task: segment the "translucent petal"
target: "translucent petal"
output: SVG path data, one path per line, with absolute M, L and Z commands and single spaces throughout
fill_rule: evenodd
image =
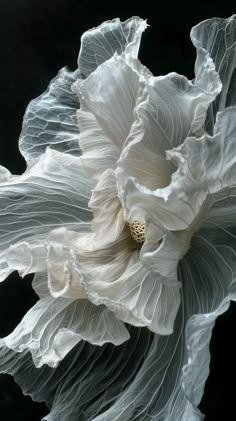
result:
M 180 296 L 179 289 L 181 285 L 177 279 L 176 273 L 179 254 L 176 258 L 176 243 L 165 250 L 166 240 L 162 247 L 151 255 L 150 246 L 144 247 L 144 251 L 139 251 L 127 228 L 121 236 L 114 242 L 90 251 L 85 251 L 84 256 L 81 250 L 78 255 L 78 265 L 80 270 L 81 284 L 91 301 L 96 305 L 105 304 L 111 311 L 115 313 L 116 317 L 135 326 L 148 326 L 152 331 L 164 334 L 172 334 L 174 322 L 180 303 Z M 172 273 L 165 271 L 163 267 L 158 272 L 158 262 L 155 267 L 155 261 L 163 261 L 168 250 L 170 254 L 170 259 L 173 258 Z M 147 264 L 147 268 L 142 264 Z M 141 259 L 139 254 L 142 253 Z
M 52 407 L 50 415 L 44 419 L 52 421 L 73 421 L 90 419 L 95 421 L 136 420 L 146 421 L 148 416 L 158 421 L 183 421 L 188 420 L 201 421 L 203 417 L 197 408 L 202 396 L 205 382 L 209 372 L 209 342 L 216 317 L 227 310 L 230 298 L 236 300 L 236 265 L 234 245 L 236 232 L 214 227 L 200 230 L 192 239 L 192 248 L 179 264 L 179 277 L 182 282 L 182 304 L 177 317 L 173 334 L 168 336 L 148 336 L 146 329 L 130 328 L 131 337 L 129 341 L 117 348 L 110 345 L 99 348 L 82 343 L 71 352 L 56 370 L 45 368 L 35 371 L 26 355 L 14 355 L 2 345 L 1 351 L 2 371 L 15 374 L 17 381 L 23 386 L 24 390 L 38 400 L 44 399 Z
M 90 230 L 90 224 L 80 224 L 80 233 L 69 231 L 63 227 L 57 229 L 50 232 L 46 239 L 39 241 L 34 240 L 31 244 L 25 241 L 17 243 L 9 248 L 6 252 L 6 260 L 9 267 L 13 270 L 17 270 L 22 277 L 30 273 L 38 273 L 47 271 L 48 285 L 50 293 L 55 298 L 59 297 L 76 298 L 88 298 L 80 284 L 80 277 L 79 270 L 77 266 L 77 243 L 81 235 L 86 235 Z
M 5 279 L 12 270 L 8 265 L 5 258 L 6 252 L 10 245 L 26 241 L 31 244 L 46 238 L 50 230 L 62 226 L 76 230 L 78 230 L 81 221 L 90 221 L 92 216 L 88 208 L 88 202 L 91 192 L 93 186 L 81 167 L 79 158 L 48 149 L 44 155 L 21 176 L 11 176 L 4 182 L 0 186 L 0 280 Z
M 190 137 L 180 146 L 167 152 L 167 158 L 172 160 L 177 166 L 177 170 L 173 173 L 170 184 L 166 187 L 162 189 L 151 190 L 140 184 L 138 179 L 127 177 L 126 186 L 122 178 L 118 185 L 120 196 L 123 199 L 125 218 L 129 220 L 141 218 L 145 220 L 147 216 L 156 224 L 166 229 L 175 231 L 187 229 L 194 222 L 205 205 L 208 198 L 209 194 L 213 195 L 225 188 L 235 185 L 235 128 L 236 108 L 232 107 L 218 114 L 218 119 L 216 124 L 214 138 L 206 134 L 200 138 Z M 120 172 L 123 177 L 122 168 L 121 168 Z M 123 164 L 125 168 L 125 158 Z M 198 221 L 198 225 L 202 220 Z
M 8 336 L 3 339 L 6 346 L 17 352 L 21 352 L 27 350 L 31 352 L 34 363 L 36 367 L 41 367 L 44 363 L 55 368 L 58 364 L 76 344 L 82 340 L 86 340 L 94 345 L 102 345 L 108 342 L 118 345 L 130 338 L 128 332 L 123 324 L 104 306 L 95 306 L 86 299 L 78 300 L 51 297 L 48 290 L 47 295 L 43 296 L 28 312 L 13 332 Z M 47 276 L 44 277 L 44 285 L 47 285 Z
M 140 366 L 150 345 L 151 332 L 145 329 L 129 328 L 131 339 L 118 347 L 110 344 L 106 344 L 100 347 L 81 341 L 64 359 L 55 370 L 45 365 L 37 369 L 32 362 L 31 354 L 24 351 L 20 354 L 9 349 L 0 341 L 0 371 L 12 374 L 21 386 L 25 394 L 30 394 L 34 400 L 40 401 L 44 400 L 51 409 L 50 415 L 46 416 L 46 420 L 72 421 L 92 419 L 96 413 L 101 412 L 106 408 L 107 404 L 113 402 L 123 393 L 123 389 L 132 381 Z
M 142 32 L 146 29 L 147 23 L 138 17 L 134 17 L 123 22 L 120 22 L 120 19 L 114 19 L 103 23 L 99 26 L 84 33 L 81 39 L 81 48 L 78 60 L 78 66 L 81 71 L 83 76 L 86 77 L 91 73 L 102 63 L 108 60 L 116 53 L 121 54 L 125 51 L 130 56 L 136 58 L 138 53 Z
M 227 19 L 215 18 L 206 20 L 193 27 L 191 31 L 191 39 L 194 45 L 197 49 L 198 56 L 196 62 L 195 69 L 196 79 L 200 77 L 203 69 L 202 57 L 206 56 L 210 56 L 220 77 L 223 87 L 221 92 L 209 109 L 207 121 L 207 128 L 211 134 L 213 131 L 217 111 L 223 111 L 226 107 L 236 105 L 236 71 L 235 73 L 236 55 L 235 49 L 236 43 L 236 14 Z
M 46 92 L 37 98 L 32 100 L 28 106 L 25 113 L 22 130 L 19 141 L 19 148 L 21 153 L 28 163 L 34 162 L 41 154 L 43 154 L 48 146 L 61 152 L 78 156 L 80 154 L 79 141 L 79 135 L 76 112 L 79 107 L 78 97 L 71 90 L 72 85 L 80 76 L 79 70 L 72 72 L 63 67 L 50 84 Z
M 96 234 L 95 241 L 100 241 L 103 243 L 110 243 L 118 239 L 123 230 L 124 226 L 123 212 L 121 204 L 117 196 L 116 180 L 114 170 L 108 169 L 102 175 L 93 191 L 89 202 L 89 206 L 93 212 L 93 220 L 91 224 L 91 228 Z
M 80 133 L 80 145 L 83 152 L 81 159 L 84 168 L 88 175 L 98 181 L 102 173 L 109 168 L 110 169 L 115 169 L 117 161 L 120 155 L 120 148 L 115 145 L 104 132 L 93 113 L 89 111 L 88 107 L 82 103 L 82 107 L 78 114 L 78 122 Z
M 78 92 L 81 104 L 81 110 L 78 111 L 78 118 L 81 135 L 81 148 L 83 152 L 83 159 L 86 159 L 86 154 L 90 152 L 93 140 L 93 152 L 95 156 L 96 145 L 102 141 L 102 130 L 105 138 L 103 141 L 104 145 L 108 143 L 107 147 L 112 151 L 111 146 L 109 147 L 109 142 L 113 146 L 117 161 L 125 141 L 130 131 L 131 126 L 134 120 L 134 110 L 138 97 L 142 94 L 143 84 L 139 84 L 141 75 L 135 64 L 131 66 L 127 61 L 124 56 L 118 56 L 116 53 L 112 58 L 100 66 L 85 80 L 78 80 L 72 88 Z M 91 118 L 87 112 L 87 110 L 93 113 L 96 119 L 91 129 Z M 99 125 L 101 134 L 97 137 L 99 131 L 96 127 L 96 121 Z M 101 148 L 100 144 L 98 152 Z M 92 134 L 93 138 L 90 140 Z

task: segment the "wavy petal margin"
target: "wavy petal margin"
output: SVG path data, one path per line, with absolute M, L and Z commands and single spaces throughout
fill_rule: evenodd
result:
M 24 116 L 22 129 L 19 141 L 19 149 L 28 164 L 32 163 L 43 154 L 48 146 L 58 151 L 76 156 L 80 156 L 79 137 L 79 133 L 76 114 L 79 104 L 78 97 L 72 92 L 71 87 L 74 82 L 80 77 L 80 73 L 78 69 L 72 72 L 64 67 L 51 82 L 46 92 L 29 103 Z
M 187 420 L 201 421 L 203 417 L 197 408 L 203 393 L 204 386 L 209 370 L 209 344 L 215 319 L 228 308 L 230 299 L 236 299 L 236 264 L 234 247 L 235 239 L 231 231 L 219 228 L 210 228 L 202 230 L 195 234 L 192 243 L 192 248 L 179 265 L 179 274 L 182 285 L 182 304 L 176 320 L 174 334 L 167 336 L 152 335 L 143 328 L 130 328 L 131 339 L 118 347 L 107 345 L 100 348 L 84 343 L 79 344 L 63 361 L 55 371 L 45 367 L 35 370 L 28 355 L 24 352 L 15 354 L 6 350 L 2 342 L 1 346 L 1 371 L 12 373 L 25 392 L 37 400 L 45 400 L 52 411 L 44 420 L 51 421 L 65 421 L 90 420 L 97 421 L 146 420 L 148 416 L 156 421 L 180 421 Z
M 180 262 L 178 268 L 179 280 L 182 284 L 181 295 L 181 304 L 176 320 L 173 334 L 166 336 L 154 335 L 145 328 L 128 327 L 130 334 L 130 340 L 119 346 L 108 344 L 99 347 L 81 341 L 64 359 L 56 369 L 46 366 L 36 369 L 32 361 L 31 355 L 24 350 L 17 352 L 8 349 L 4 340 L 0 340 L 0 371 L 12 374 L 21 386 L 25 394 L 29 394 L 36 400 L 46 402 L 51 411 L 44 419 L 50 421 L 144 421 L 151 419 L 158 421 L 199 421 L 204 418 L 197 407 L 201 399 L 209 369 L 209 344 L 215 319 L 228 308 L 230 300 L 236 300 L 236 214 L 235 209 L 236 199 L 235 186 L 228 189 L 223 187 L 223 191 L 214 198 L 214 203 L 206 215 L 201 229 L 193 235 L 190 249 Z M 234 80 L 234 68 L 230 64 L 235 62 L 235 16 L 226 20 L 213 19 L 204 22 L 192 30 L 192 38 L 199 51 L 199 55 L 210 54 L 222 79 L 223 87 L 221 94 L 208 113 L 208 126 L 213 125 L 219 105 L 224 108 L 227 104 L 234 105 L 231 85 Z M 84 76 L 95 69 L 100 62 L 95 53 L 101 51 L 102 61 L 107 60 L 116 50 L 113 45 L 120 45 L 120 51 L 136 27 L 136 20 L 123 24 L 115 20 L 87 33 L 84 37 L 83 49 L 88 44 L 86 60 L 80 62 Z M 42 300 L 47 296 L 46 290 L 42 278 L 38 277 L 35 287 Z M 7 171 L 1 169 L 2 181 L 7 182 L 11 176 Z M 139 38 L 132 37 L 131 46 L 134 45 L 134 51 L 138 50 Z M 100 45 L 102 41 L 108 48 L 108 56 Z M 196 79 L 201 76 L 196 65 Z M 233 174 L 226 171 L 227 177 L 231 178 Z M 22 196 L 17 196 L 15 200 L 20 200 Z

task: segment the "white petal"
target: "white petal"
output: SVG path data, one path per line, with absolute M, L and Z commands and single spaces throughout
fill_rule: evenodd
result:
M 30 244 L 25 241 L 11 246 L 9 248 L 6 252 L 6 260 L 9 267 L 13 270 L 17 270 L 21 275 L 23 277 L 28 274 L 32 273 L 43 272 L 45 271 L 47 266 L 46 262 L 47 256 L 47 251 L 45 242 L 38 243 L 34 244 Z
M 121 151 L 125 141 L 130 131 L 131 126 L 134 120 L 134 109 L 139 96 L 142 96 L 143 84 L 139 83 L 142 75 L 138 62 L 135 62 L 130 65 L 124 56 L 120 56 L 115 54 L 112 58 L 101 65 L 85 80 L 79 80 L 73 85 L 73 89 L 78 92 L 82 110 L 78 110 L 79 122 L 81 117 L 83 123 L 85 119 L 83 108 L 86 113 L 88 108 L 94 115 L 97 121 L 104 133 L 110 140 L 114 147 Z M 82 128 L 85 133 L 82 132 L 83 140 L 81 146 L 83 153 L 86 152 L 86 138 L 93 133 L 91 129 L 84 124 L 80 128 L 80 132 Z M 94 149 L 99 139 L 96 139 L 96 126 L 94 125 Z M 85 144 L 85 152 L 83 147 Z
M 44 155 L 21 176 L 11 176 L 8 181 L 1 183 L 0 188 L 0 276 L 2 281 L 12 270 L 6 262 L 5 254 L 10 245 L 26 241 L 31 244 L 45 240 L 49 231 L 62 225 L 70 229 L 78 230 L 81 221 L 90 221 L 92 216 L 88 208 L 88 202 L 93 185 L 83 171 L 81 167 L 79 158 L 64 154 L 48 149 Z
M 207 201 L 209 196 L 235 184 L 235 133 L 234 129 L 236 114 L 236 109 L 232 107 L 219 114 L 214 136 L 212 137 L 206 134 L 199 138 L 190 137 L 179 147 L 167 152 L 167 158 L 172 160 L 177 166 L 177 170 L 173 173 L 170 184 L 166 187 L 162 189 L 151 190 L 139 184 L 138 180 L 131 177 L 127 180 L 126 188 L 122 191 L 119 185 L 124 207 L 125 218 L 130 219 L 137 215 L 145 220 L 147 216 L 159 226 L 172 231 L 184 230 L 196 221 L 199 226 L 198 215 L 203 211 L 207 211 Z
M 91 73 L 102 63 L 108 60 L 116 53 L 121 54 L 124 52 L 131 57 L 137 58 L 142 32 L 146 29 L 147 23 L 138 17 L 134 17 L 123 22 L 118 19 L 114 19 L 103 23 L 99 26 L 84 33 L 81 39 L 81 48 L 78 60 L 78 66 L 85 78 Z
M 36 368 L 32 361 L 30 353 L 25 351 L 18 353 L 9 349 L 4 345 L 4 341 L 0 340 L 0 372 L 6 372 L 14 376 L 15 380 L 21 387 L 24 394 L 32 396 L 34 401 L 46 401 L 46 405 L 50 408 L 50 414 L 44 420 L 56 421 L 70 419 L 70 421 L 76 421 L 80 418 L 90 419 L 107 407 L 107 399 L 110 403 L 121 395 L 125 387 L 129 385 L 131 380 L 139 370 L 150 344 L 151 332 L 145 329 L 129 328 L 131 338 L 118 347 L 108 344 L 98 347 L 82 341 L 67 355 L 58 367 L 53 369 L 45 365 L 40 368 Z M 89 377 L 92 382 L 87 382 Z
M 78 256 L 78 264 L 80 268 L 81 280 L 81 284 L 91 301 L 96 305 L 105 304 L 109 309 L 115 313 L 116 317 L 135 326 L 146 326 L 155 332 L 166 334 L 172 333 L 175 317 L 179 307 L 180 299 L 179 289 L 181 285 L 177 280 L 172 278 L 169 282 L 162 274 L 158 273 L 158 269 L 154 272 L 144 267 L 139 255 L 140 253 L 137 249 L 127 229 L 117 241 L 103 249 L 95 250 L 87 253 L 83 257 L 82 252 Z M 144 255 L 144 260 L 150 261 L 151 257 L 147 255 L 149 248 Z M 160 259 L 167 257 L 161 248 L 160 252 L 161 254 Z
M 217 112 L 222 111 L 227 107 L 236 105 L 235 70 L 236 55 L 235 51 L 236 21 L 236 16 L 234 15 L 227 19 L 217 18 L 205 20 L 191 29 L 191 39 L 197 50 L 197 59 L 195 67 L 196 79 L 201 79 L 204 66 L 204 56 L 209 57 L 213 60 L 216 70 L 220 77 L 223 87 L 221 92 L 209 109 L 207 121 L 207 128 L 212 135 Z
M 80 71 L 70 72 L 63 68 L 49 86 L 46 92 L 37 98 L 31 101 L 26 110 L 23 122 L 22 130 L 19 141 L 20 152 L 29 163 L 33 162 L 44 153 L 48 146 L 61 152 L 72 154 L 77 156 L 80 154 L 79 139 L 79 134 L 76 113 L 79 106 L 78 97 L 72 92 L 71 87 L 80 75 Z
M 109 168 L 110 169 L 115 169 L 116 167 L 117 161 L 120 155 L 120 148 L 112 142 L 102 129 L 93 113 L 89 111 L 86 105 L 82 103 L 82 107 L 78 114 L 78 123 L 80 131 L 80 146 L 83 152 L 81 159 L 82 164 L 88 175 L 98 181 L 102 173 Z
M 184 247 L 184 242 L 182 243 L 178 237 L 178 233 L 176 234 L 170 231 L 165 234 L 160 243 L 159 244 L 158 238 L 159 232 L 158 227 L 156 227 L 152 224 L 148 224 L 146 232 L 146 240 L 140 252 L 140 259 L 144 266 L 149 269 L 153 273 L 158 274 L 162 283 L 164 283 L 168 286 L 173 285 L 177 285 L 181 286 L 180 282 L 178 281 L 177 268 L 179 261 L 183 256 L 185 248 Z
M 48 294 L 40 299 L 28 312 L 14 331 L 8 336 L 4 338 L 4 343 L 11 349 L 17 352 L 21 352 L 27 350 L 31 352 L 35 366 L 40 368 L 43 364 L 47 364 L 52 367 L 56 367 L 59 363 L 77 343 L 83 340 L 90 342 L 91 344 L 100 346 L 108 342 L 118 345 L 130 338 L 128 332 L 123 324 L 104 306 L 95 306 L 87 300 L 73 300 L 61 298 L 55 299 Z
M 62 227 L 54 230 L 49 234 L 49 239 L 47 247 L 47 259 L 48 281 L 49 290 L 52 296 L 56 298 L 58 297 L 77 298 L 87 298 L 87 295 L 81 287 L 79 270 L 77 266 L 77 251 L 76 244 L 82 234 L 70 231 Z M 81 223 L 80 228 L 82 233 L 83 226 Z M 88 228 L 90 228 L 89 224 Z
M 102 241 L 102 243 L 110 243 L 118 239 L 124 227 L 123 210 L 120 202 L 117 196 L 116 180 L 115 175 L 113 170 L 107 170 L 102 175 L 93 192 L 89 202 L 89 207 L 92 209 L 94 217 L 91 224 L 93 232 L 96 233 L 95 241 Z
M 38 400 L 46 400 L 52 407 L 51 420 L 56 420 L 69 415 L 71 421 L 76 421 L 80 417 L 92 418 L 97 421 L 114 421 L 118 419 L 134 419 L 134 415 L 144 419 L 148 413 L 157 421 L 165 419 L 172 421 L 200 420 L 202 415 L 197 408 L 202 396 L 205 382 L 209 372 L 209 344 L 215 319 L 228 308 L 230 299 L 236 299 L 235 279 L 236 275 L 234 237 L 232 232 L 215 228 L 200 231 L 194 236 L 191 249 L 181 262 L 179 269 L 179 276 L 183 283 L 182 294 L 182 304 L 176 320 L 174 334 L 167 336 L 146 336 L 146 329 L 131 329 L 131 340 L 119 347 L 92 349 L 82 344 L 70 354 L 56 370 L 48 371 L 44 368 L 35 371 L 26 355 L 15 355 L 0 342 L 1 371 L 13 374 L 24 389 Z M 91 380 L 88 387 L 88 375 Z M 127 372 L 130 378 L 127 382 Z

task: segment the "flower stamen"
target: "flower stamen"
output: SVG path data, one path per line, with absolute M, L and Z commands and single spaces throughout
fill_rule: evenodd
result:
M 126 222 L 126 225 L 129 227 L 132 238 L 139 244 L 144 243 L 145 239 L 145 225 L 136 220 L 135 219 L 133 223 Z

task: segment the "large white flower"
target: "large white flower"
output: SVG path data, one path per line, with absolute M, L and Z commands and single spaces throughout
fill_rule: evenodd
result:
M 40 367 L 44 364 L 55 367 L 77 343 L 83 340 L 95 345 L 131 343 L 133 329 L 125 324 L 149 328 L 155 335 L 141 370 L 136 370 L 148 350 L 139 350 L 139 361 L 131 371 L 136 376 L 124 393 L 111 391 L 111 397 L 86 407 L 86 399 L 75 403 L 70 421 L 86 413 L 86 419 L 107 420 L 131 420 L 137 411 L 158 420 L 199 420 L 200 414 L 195 407 L 200 401 L 209 361 L 207 349 L 214 320 L 227 306 L 233 295 L 235 268 L 234 246 L 236 170 L 236 108 L 229 98 L 234 98 L 230 85 L 231 75 L 224 54 L 233 51 L 221 46 L 221 53 L 214 52 L 215 32 L 235 23 L 234 17 L 227 21 L 213 20 L 193 29 L 192 40 L 197 48 L 196 77 L 193 82 L 175 73 L 157 77 L 141 64 L 137 57 L 141 35 L 147 26 L 145 21 L 135 17 L 121 24 L 118 19 L 105 23 L 83 35 L 77 71 L 71 74 L 64 69 L 52 83 L 47 93 L 30 104 L 26 114 L 19 147 L 29 165 L 23 176 L 13 176 L 5 168 L 1 169 L 1 208 L 0 269 L 2 281 L 15 269 L 21 274 L 36 273 L 33 285 L 40 299 L 11 334 L 2 340 L 2 360 L 6 371 L 18 375 L 7 348 L 20 354 L 22 361 L 28 360 L 27 351 L 31 352 L 35 366 Z M 50 420 L 67 420 L 66 407 L 62 408 L 55 403 Z M 35 392 L 37 399 L 45 399 L 44 387 L 39 379 L 41 393 Z M 67 385 L 61 392 L 62 401 L 72 389 Z M 45 386 L 52 376 L 42 368 Z M 183 342 L 183 330 L 186 326 L 187 344 Z M 158 398 L 160 387 L 164 389 L 164 397 Z M 204 37 L 210 27 L 213 37 Z M 104 407 L 107 411 L 97 416 L 97 411 Z M 205 367 L 200 374 L 197 368 L 200 363 Z M 113 404 L 110 409 L 105 408 L 110 399 Z M 231 34 L 235 43 L 235 33 L 231 27 Z M 80 363 L 73 371 L 81 371 Z M 196 340 L 202 345 L 200 350 L 196 345 Z M 151 394 L 157 406 L 151 404 Z M 114 380 L 117 372 L 112 367 Z M 182 380 L 179 373 L 183 365 Z M 59 380 L 54 381 L 54 389 Z

